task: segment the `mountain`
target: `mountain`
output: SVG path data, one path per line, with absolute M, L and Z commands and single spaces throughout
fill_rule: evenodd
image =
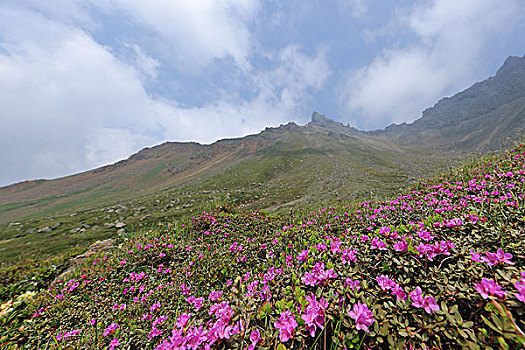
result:
M 498 71 L 495 76 L 481 82 L 476 83 L 467 89 L 449 98 L 442 99 L 432 107 L 425 110 L 420 118 L 410 124 L 392 125 L 381 131 L 373 132 L 377 136 L 381 136 L 391 141 L 402 145 L 440 147 L 444 149 L 454 149 L 470 152 L 486 152 L 500 149 L 506 140 L 522 136 L 525 123 L 525 57 L 509 57 Z
M 498 151 L 509 138 L 522 139 L 522 129 L 525 125 L 525 58 L 509 57 L 494 76 L 451 97 L 440 100 L 436 105 L 424 111 L 422 117 L 411 124 L 393 125 L 383 130 L 368 132 L 361 131 L 314 112 L 309 123 L 302 126 L 290 123 L 242 138 L 221 140 L 211 144 L 169 142 L 143 150 L 120 162 L 82 173 L 54 180 L 28 181 L 0 188 L 0 224 L 0 254 L 0 258 L 15 258 L 20 251 L 27 253 L 60 251 L 60 247 L 88 243 L 96 239 L 113 236 L 117 230 L 130 229 L 167 220 L 175 220 L 196 211 L 209 209 L 226 204 L 252 209 L 258 208 L 281 211 L 317 207 L 324 204 L 347 203 L 355 199 L 382 198 L 419 179 L 433 175 L 475 152 Z
M 87 172 L 55 180 L 29 181 L 6 187 L 0 188 L 0 221 L 11 221 L 17 218 L 97 206 L 113 202 L 137 198 L 157 193 L 182 189 L 186 192 L 204 191 L 225 192 L 223 199 L 228 199 L 226 194 L 238 191 L 251 192 L 254 184 L 264 192 L 264 199 L 249 197 L 233 201 L 237 203 L 255 201 L 262 207 L 270 207 L 297 200 L 311 197 L 312 201 L 337 196 L 351 198 L 369 193 L 372 188 L 377 192 L 390 192 L 406 184 L 408 178 L 415 178 L 428 173 L 425 164 L 432 166 L 426 160 L 432 158 L 431 152 L 422 152 L 418 149 L 397 145 L 387 140 L 382 140 L 314 113 L 311 122 L 303 126 L 291 123 L 275 128 L 268 128 L 258 134 L 236 139 L 221 140 L 211 145 L 168 142 L 158 146 L 144 149 L 125 160 Z

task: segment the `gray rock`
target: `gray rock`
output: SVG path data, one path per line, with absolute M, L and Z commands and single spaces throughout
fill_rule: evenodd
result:
M 126 224 L 123 222 L 118 222 L 115 224 L 115 228 L 119 229 L 122 228 L 126 227 Z

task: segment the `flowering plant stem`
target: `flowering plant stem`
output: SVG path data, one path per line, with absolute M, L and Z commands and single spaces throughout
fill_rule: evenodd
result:
M 360 344 L 359 342 L 358 350 L 362 348 L 361 347 L 363 343 L 365 336 L 366 338 L 366 333 L 364 333 L 362 338 L 361 339 Z
M 324 329 L 322 333 L 321 331 L 316 338 L 310 349 L 311 350 L 312 350 L 316 347 L 315 346 L 317 343 L 321 335 L 324 331 Z
M 512 316 L 508 310 L 505 306 L 496 302 L 495 300 L 491 300 L 491 302 L 496 308 L 500 313 L 503 316 L 507 317 L 510 321 L 514 327 L 524 339 L 525 341 L 525 334 L 519 327 L 515 322 L 514 318 Z

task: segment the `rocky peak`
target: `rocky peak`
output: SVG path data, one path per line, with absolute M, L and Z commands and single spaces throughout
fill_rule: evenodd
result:
M 330 129 L 333 130 L 340 130 L 353 131 L 357 129 L 355 129 L 347 125 L 345 126 L 343 123 L 335 121 L 325 116 L 325 114 L 318 114 L 320 113 L 314 111 L 312 115 L 310 123 L 307 124 L 307 126 L 317 126 Z
M 521 57 L 509 56 L 505 61 L 503 65 L 499 68 L 496 74 L 497 77 L 504 75 L 523 75 L 525 71 L 525 56 Z

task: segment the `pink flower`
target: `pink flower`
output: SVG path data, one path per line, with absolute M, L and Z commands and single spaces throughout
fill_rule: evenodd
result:
M 355 262 L 357 261 L 356 254 L 358 252 L 352 249 L 345 249 L 342 253 L 342 258 L 343 264 L 350 264 L 350 262 Z
M 103 333 L 104 338 L 105 337 L 113 333 L 120 327 L 119 325 L 115 323 L 111 323 L 105 330 Z
M 160 324 L 161 324 L 169 318 L 166 316 L 161 316 L 154 320 L 154 321 L 152 325 L 154 327 Z
M 297 257 L 298 260 L 302 262 L 308 259 L 308 252 L 310 252 L 306 249 L 307 250 L 303 250 Z
M 391 293 L 394 295 L 396 295 L 397 300 L 405 300 L 407 299 L 407 295 L 403 288 L 396 283 L 396 285 L 391 289 Z
M 150 307 L 150 312 L 153 312 L 161 307 L 161 303 L 159 302 L 155 303 Z
M 223 292 L 224 291 L 214 291 L 210 292 L 208 299 L 211 301 L 215 301 L 220 298 Z
M 421 230 L 417 232 L 419 237 L 424 240 L 427 241 L 429 241 L 433 239 L 435 237 L 431 235 L 430 232 L 429 232 L 425 230 Z
M 151 339 L 158 336 L 162 335 L 163 331 L 158 329 L 154 326 L 150 332 L 147 337 L 149 338 L 147 339 Z
M 381 275 L 377 277 L 376 280 L 383 291 L 389 290 L 389 289 L 393 288 L 396 284 L 394 281 L 387 276 L 385 275 Z
M 280 314 L 280 318 L 273 324 L 279 331 L 279 335 L 281 342 L 285 342 L 289 340 L 293 334 L 294 330 L 297 326 L 297 323 L 294 316 L 289 310 L 285 310 Z
M 472 250 L 470 250 L 471 258 L 474 261 L 482 263 L 484 262 L 483 256 L 482 258 L 481 255 Z
M 331 241 L 331 252 L 334 254 L 338 254 L 340 251 L 340 247 L 342 243 L 339 239 L 335 239 Z
M 409 295 L 413 301 L 412 304 L 414 307 L 419 308 L 424 307 L 424 300 L 422 296 L 422 291 L 420 287 L 416 287 L 416 288 L 413 292 L 409 293 Z
M 198 310 L 202 307 L 204 298 L 196 298 L 193 296 L 189 296 L 191 297 L 186 298 L 186 301 L 190 304 L 197 310 Z
M 430 296 L 426 296 L 423 301 L 423 307 L 428 314 L 432 314 L 434 312 L 439 310 L 440 309 L 436 302 L 435 298 Z
M 302 279 L 303 283 L 314 286 L 315 285 L 320 284 L 326 280 L 330 278 L 336 278 L 337 276 L 333 269 L 325 270 L 325 263 L 317 263 L 312 269 L 311 273 L 306 272 Z
M 260 332 L 257 330 L 253 330 L 250 335 L 250 339 L 252 342 L 247 349 L 248 350 L 253 350 L 257 344 L 261 339 Z
M 75 336 L 79 334 L 80 333 L 80 329 L 78 329 L 70 332 L 66 332 L 62 334 L 57 335 L 56 340 L 59 341 L 65 340 L 73 336 Z
M 315 295 L 311 294 L 305 297 L 309 303 L 305 310 L 306 314 L 301 315 L 301 318 L 305 321 L 308 331 L 313 338 L 317 328 L 323 329 L 324 328 L 323 324 L 325 319 L 325 311 L 328 306 L 328 302 L 323 298 L 317 301 Z
M 350 286 L 350 289 L 351 287 L 353 291 L 358 291 L 360 290 L 359 281 L 357 280 L 351 280 L 349 277 L 345 279 L 344 287 Z
M 523 278 L 514 284 L 515 287 L 518 291 L 518 293 L 515 293 L 515 295 L 518 299 L 519 300 L 525 303 L 525 278 Z
M 318 282 L 317 278 L 312 274 L 308 272 L 306 272 L 305 275 L 300 279 L 307 285 L 315 286 Z
M 348 311 L 348 315 L 356 321 L 356 329 L 360 330 L 361 329 L 368 333 L 369 332 L 368 328 L 375 320 L 373 317 L 373 313 L 369 310 L 366 304 L 362 304 L 358 302 L 358 303 L 353 305 L 353 309 L 350 311 Z
M 481 295 L 484 299 L 486 299 L 490 296 L 495 296 L 499 298 L 504 298 L 506 295 L 506 293 L 501 286 L 497 284 L 492 280 L 484 278 L 483 278 L 480 283 L 476 283 L 474 284 L 476 289 Z
M 484 259 L 490 267 L 491 266 L 492 266 L 505 263 L 505 264 L 514 265 L 514 262 L 510 261 L 511 258 L 512 260 L 513 255 L 509 253 L 505 253 L 501 248 L 497 250 L 497 253 L 493 253 L 487 252 Z
M 408 245 L 405 239 L 404 239 L 395 243 L 394 246 L 393 246 L 396 251 L 402 252 L 407 250 L 408 249 Z
M 184 328 L 191 317 L 192 314 L 190 312 L 189 314 L 185 313 L 183 314 L 177 318 L 175 325 L 175 327 L 182 328 Z
M 110 343 L 108 349 L 109 350 L 113 350 L 115 347 L 119 346 L 119 340 L 116 338 L 114 338 Z
M 385 242 L 381 241 L 376 237 L 377 238 L 372 239 L 371 246 L 372 249 L 385 250 L 387 250 L 387 245 Z

